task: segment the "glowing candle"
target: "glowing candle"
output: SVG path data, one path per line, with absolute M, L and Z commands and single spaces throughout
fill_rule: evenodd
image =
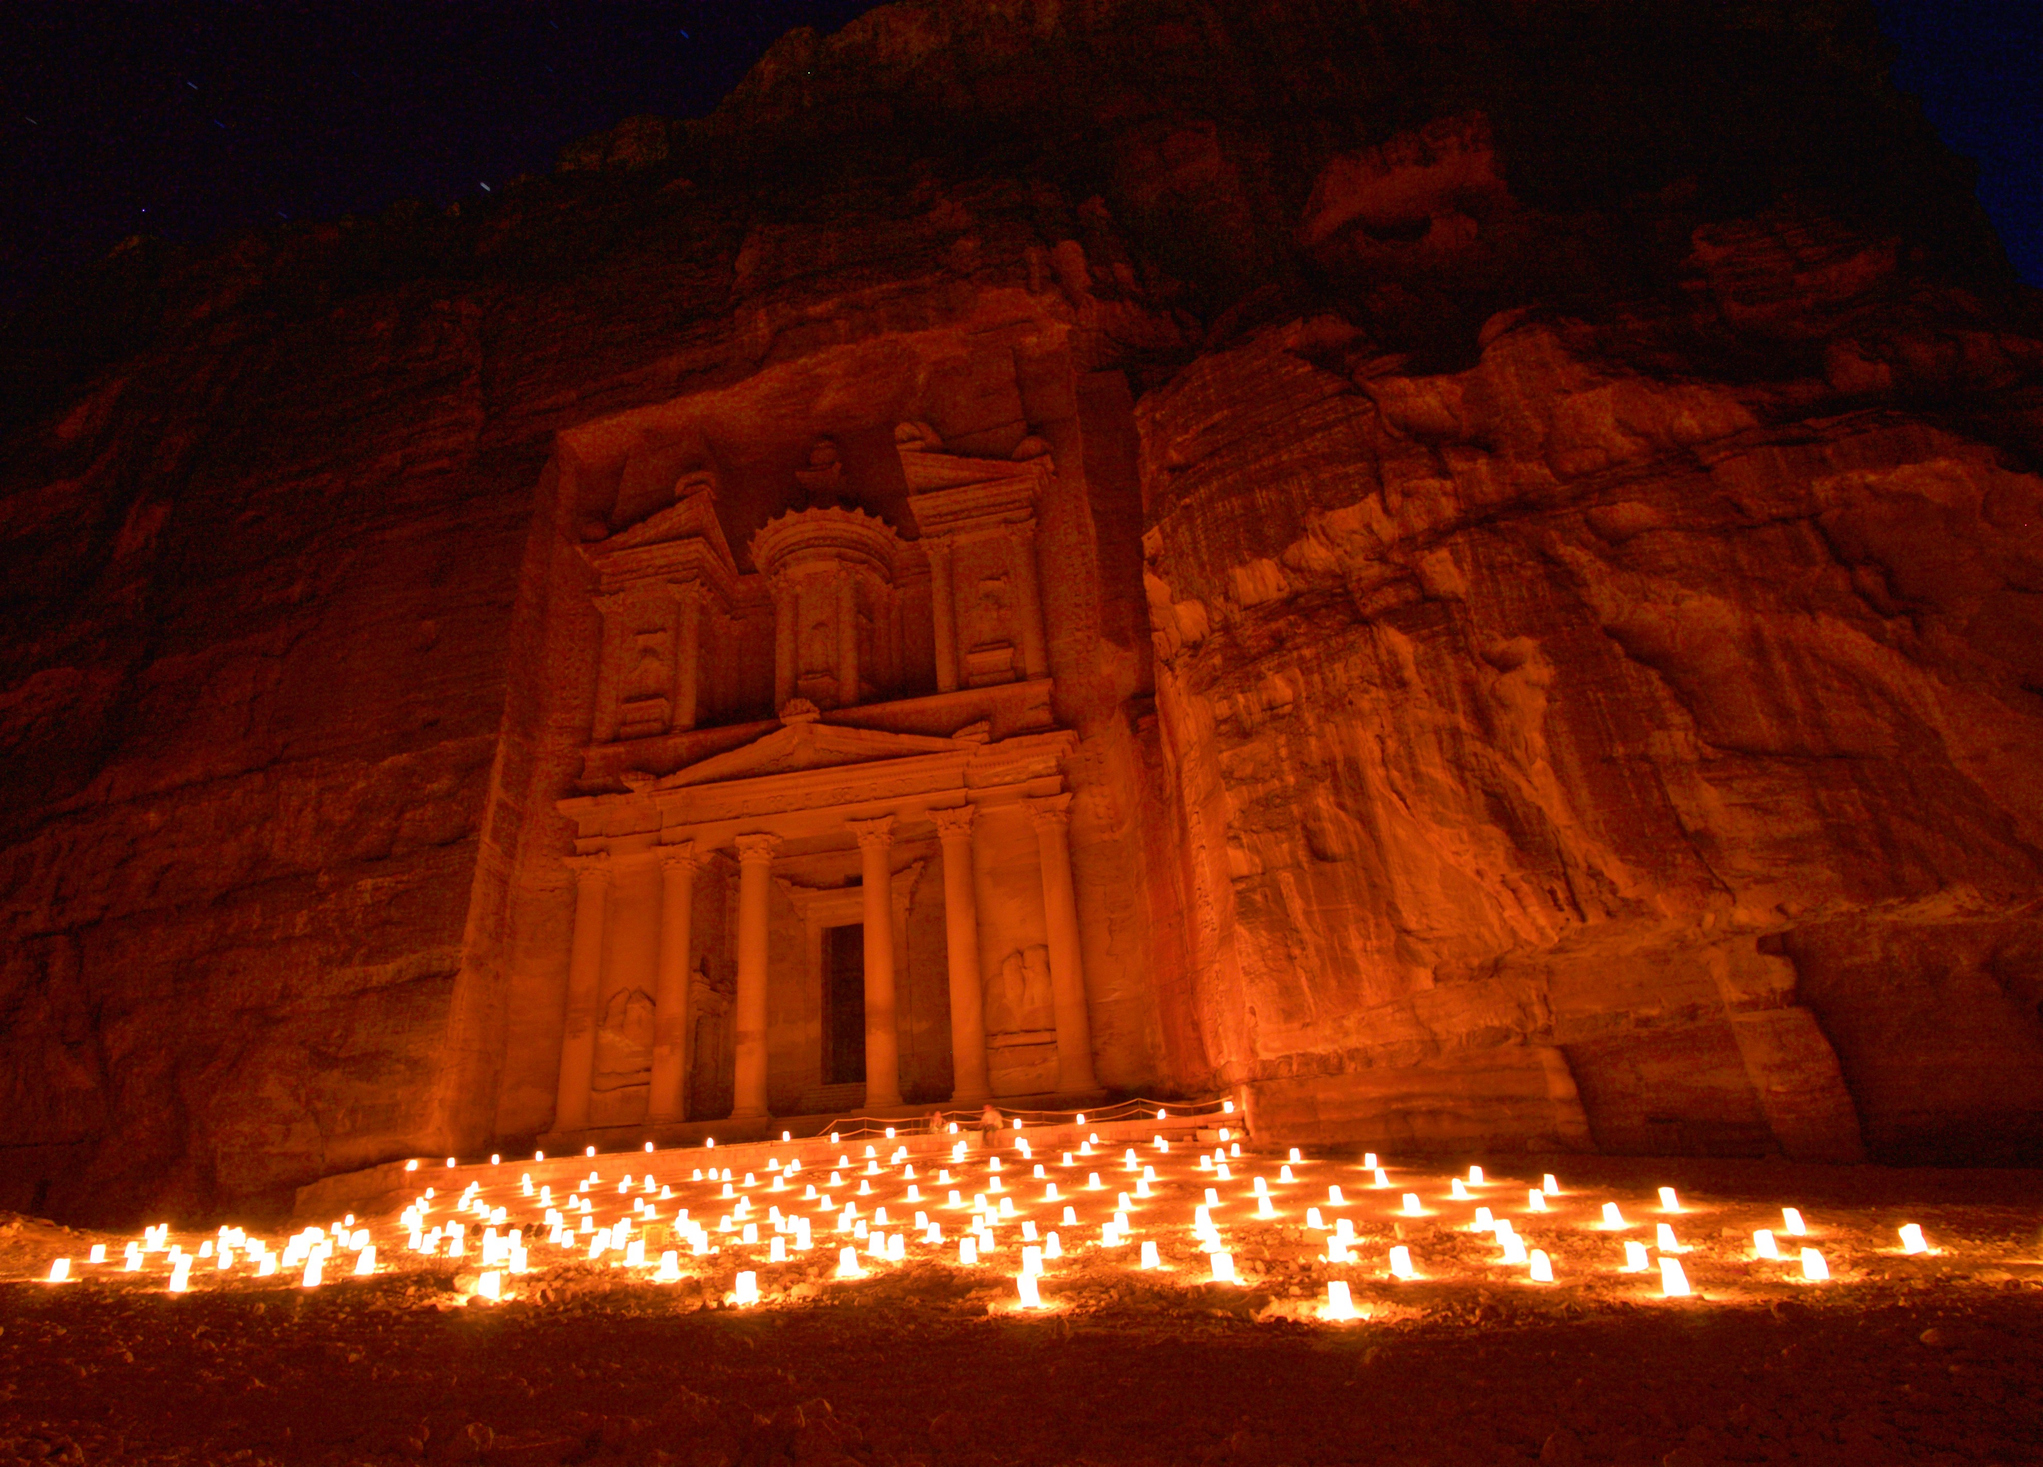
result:
M 1295 1179 L 1291 1169 L 1289 1165 L 1283 1165 L 1280 1168 L 1279 1182 L 1284 1183 L 1292 1183 Z
M 137 1242 L 130 1241 L 126 1246 L 124 1253 L 124 1262 L 125 1271 L 131 1272 L 140 1270 L 143 1260 L 143 1254 L 141 1246 Z
M 1476 1210 L 1474 1218 L 1469 1227 L 1471 1231 L 1479 1232 L 1494 1231 L 1495 1227 L 1491 1209 L 1486 1206 L 1479 1206 Z
M 1025 1273 L 1016 1280 L 1020 1307 L 1027 1309 L 1036 1309 L 1042 1307 L 1037 1276 Z
M 1912 1255 L 1926 1253 L 1930 1251 L 1919 1224 L 1905 1224 L 1898 1230 L 1905 1253 Z
M 68 1280 L 70 1273 L 70 1258 L 58 1258 L 52 1262 L 47 1280 L 52 1283 L 60 1283 Z
M 1678 1243 L 1671 1225 L 1663 1222 L 1656 1225 L 1656 1245 L 1661 1252 L 1675 1253 L 1684 1251 Z
M 1335 1229 L 1336 1236 L 1344 1243 L 1351 1242 L 1355 1239 L 1353 1224 L 1349 1219 L 1341 1218 L 1336 1220 Z
M 1409 1280 L 1416 1277 L 1408 1245 L 1398 1245 L 1391 1248 L 1389 1254 L 1389 1266 L 1392 1276 L 1402 1280 Z
M 168 1286 L 169 1292 L 186 1292 L 189 1287 L 189 1277 L 192 1261 L 190 1255 L 174 1255 Z M 308 1273 L 311 1277 L 311 1284 L 316 1284 L 319 1261 L 316 1255 L 307 1266 Z
M 1553 1273 L 1549 1256 L 1545 1251 L 1536 1249 L 1531 1251 L 1529 1277 L 1534 1283 L 1553 1283 Z
M 1047 1183 L 1044 1200 L 1048 1202 L 1054 1202 L 1059 1200 L 1060 1196 L 1057 1184 L 1053 1181 Z
M 966 1267 L 975 1266 L 978 1261 L 978 1251 L 976 1243 L 970 1238 L 961 1238 L 959 1246 L 959 1264 Z
M 490 1270 L 481 1273 L 478 1278 L 477 1293 L 480 1297 L 494 1301 L 501 1300 L 501 1276 L 498 1271 Z
M 1061 1222 L 1063 1226 L 1076 1226 L 1078 1221 L 1074 1207 L 1067 1205 L 1063 1211 Z
M 1061 1244 L 1058 1232 L 1052 1231 L 1045 1236 L 1043 1244 L 1044 1257 L 1054 1259 L 1062 1256 Z
M 674 1250 L 667 1250 L 662 1253 L 658 1269 L 655 1275 L 655 1282 L 675 1282 L 681 1277 L 678 1265 L 678 1253 Z
M 1819 1251 L 1811 1247 L 1805 1247 L 1800 1250 L 1800 1259 L 1805 1280 L 1812 1281 L 1823 1281 L 1830 1279 L 1830 1273 L 1825 1260 Z
M 1160 1258 L 1157 1245 L 1153 1240 L 1145 1240 L 1141 1245 L 1140 1267 L 1144 1269 L 1155 1269 L 1161 1267 Z
M 1312 1229 L 1324 1230 L 1325 1226 L 1319 1208 L 1313 1207 L 1307 1210 L 1307 1226 Z
M 1138 1179 L 1134 1196 L 1146 1198 L 1152 1195 L 1148 1179 Z
M 1602 1220 L 1604 1228 L 1615 1229 L 1621 1229 L 1628 1226 L 1624 1219 L 1618 1206 L 1615 1202 L 1605 1202 L 1602 1209 Z
M 1406 1193 L 1403 1197 L 1403 1211 L 1405 1215 L 1412 1216 L 1422 1215 L 1423 1211 L 1418 1194 L 1413 1193 Z
M 784 1237 L 777 1235 L 769 1241 L 769 1262 L 780 1263 L 786 1261 L 786 1242 Z
M 1659 1261 L 1664 1297 L 1676 1297 L 1687 1296 L 1692 1292 L 1681 1263 L 1676 1259 L 1663 1256 Z
M 1528 1194 L 1528 1211 L 1542 1213 L 1547 1211 L 1545 1195 L 1540 1189 L 1529 1189 Z
M 1327 1286 L 1328 1301 L 1320 1310 L 1321 1317 L 1333 1321 L 1352 1321 L 1356 1316 L 1348 1283 L 1340 1280 L 1330 1280 Z
M 1482 1166 L 1472 1164 L 1468 1170 L 1467 1182 L 1471 1185 L 1482 1185 L 1486 1182 Z
M 1679 1204 L 1676 1189 L 1669 1186 L 1663 1186 L 1657 1189 L 1662 1210 L 1671 1213 L 1680 1213 L 1682 1210 Z
M 837 1278 L 856 1278 L 862 1276 L 863 1271 L 859 1263 L 856 1247 L 847 1246 L 840 1250 L 837 1272 Z
M 1783 1207 L 1784 1230 L 1792 1236 L 1803 1236 L 1806 1232 L 1804 1221 L 1798 1209 L 1790 1207 Z
M 756 1271 L 739 1271 L 734 1278 L 734 1298 L 737 1305 L 742 1307 L 757 1304 L 759 1299 Z
M 1555 1174 L 1544 1174 L 1541 1190 L 1548 1196 L 1558 1195 L 1560 1190 Z
M 311 1288 L 319 1286 L 322 1272 L 322 1261 L 319 1253 L 314 1253 L 306 1261 L 302 1281 L 302 1287 Z M 175 1284 L 177 1277 L 174 1273 L 173 1281 Z
M 1223 1251 L 1216 1251 L 1209 1256 L 1212 1279 L 1217 1282 L 1234 1282 L 1236 1277 L 1233 1260 L 1230 1253 Z
M 354 1272 L 357 1277 L 372 1276 L 376 1270 L 376 1251 L 373 1245 L 363 1247 L 358 1255 Z
M 1023 1253 L 1022 1272 L 1025 1277 L 1042 1274 L 1043 1252 L 1041 1246 L 1024 1246 Z
M 1132 1172 L 1139 1169 L 1139 1165 L 1136 1151 L 1132 1147 L 1125 1150 L 1124 1157 L 1125 1169 Z
M 1755 1255 L 1762 1259 L 1778 1259 L 1780 1256 L 1773 1231 L 1761 1228 L 1753 1233 Z
M 1500 1229 L 1498 1240 L 1503 1249 L 1503 1262 L 1512 1265 L 1527 1262 L 1527 1251 L 1522 1239 L 1513 1232 Z
M 1451 1180 L 1451 1197 L 1455 1200 L 1465 1201 L 1471 1199 L 1466 1185 L 1459 1177 Z
M 1373 1187 L 1381 1189 L 1388 1188 L 1390 1184 L 1386 1171 L 1379 1167 L 1373 1169 Z
M 100 1264 L 106 1262 L 106 1244 L 93 1244 L 91 1248 L 88 1262 L 95 1264 Z
M 1648 1252 L 1644 1244 L 1634 1241 L 1628 1241 L 1623 1244 L 1625 1259 L 1623 1272 L 1641 1272 L 1646 1270 L 1649 1264 Z
M 1102 1190 L 1102 1185 L 1099 1174 L 1095 1172 L 1088 1174 L 1087 1186 L 1088 1190 Z

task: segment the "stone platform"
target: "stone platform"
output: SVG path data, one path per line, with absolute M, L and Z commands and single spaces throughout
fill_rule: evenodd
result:
M 398 1209 L 426 1187 L 458 1191 L 473 1180 L 494 1186 L 509 1170 L 532 1175 L 534 1184 L 570 1188 L 594 1159 L 613 1166 L 644 1160 L 645 1171 L 716 1165 L 761 1172 L 769 1159 L 800 1160 L 806 1169 L 824 1163 L 853 1146 L 885 1144 L 887 1154 L 904 1146 L 912 1159 L 947 1152 L 961 1140 L 975 1154 L 986 1146 L 981 1131 L 966 1118 L 973 1113 L 945 1113 L 958 1129 L 931 1133 L 917 1125 L 931 1108 L 906 1107 L 899 1119 L 910 1124 L 888 1126 L 888 1117 L 768 1117 L 735 1132 L 729 1122 L 696 1122 L 651 1133 L 638 1127 L 588 1133 L 581 1147 L 540 1148 L 536 1157 L 500 1155 L 501 1159 L 411 1158 L 320 1179 L 297 1190 L 292 1216 L 299 1223 L 322 1223 L 345 1213 L 371 1215 Z M 1125 1146 L 1160 1136 L 1205 1142 L 1248 1141 L 1247 1117 L 1208 1100 L 1179 1112 L 1169 1105 L 1109 1119 L 1074 1110 L 1049 1111 L 1047 1121 L 1004 1131 L 997 1148 L 1011 1148 L 1016 1135 L 1045 1150 L 1069 1149 L 1091 1136 L 1104 1145 Z M 1016 1101 L 1054 1099 L 1058 1097 L 1015 1097 Z M 1034 1110 L 1017 1104 L 1008 1110 Z

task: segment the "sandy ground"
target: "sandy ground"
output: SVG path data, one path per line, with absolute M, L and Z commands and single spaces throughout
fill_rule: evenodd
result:
M 0 1220 L 0 1461 L 670 1463 L 1388 1463 L 2043 1462 L 2043 1174 L 1825 1169 L 1749 1163 L 1532 1158 L 1486 1169 L 1487 1184 L 1453 1200 L 1445 1166 L 1396 1169 L 1380 1191 L 1352 1155 L 1308 1157 L 1281 1183 L 1278 1156 L 1233 1158 L 1228 1182 L 1194 1168 L 1195 1151 L 1139 1157 L 1158 1172 L 1151 1199 L 1131 1199 L 1132 1240 L 1100 1247 L 1097 1228 L 1132 1182 L 1119 1156 L 1043 1160 L 1065 1194 L 1053 1209 L 1028 1160 L 1006 1156 L 1003 1193 L 1021 1204 L 977 1267 L 956 1263 L 962 1218 L 918 1159 L 924 1209 L 910 1209 L 898 1164 L 868 1178 L 860 1146 L 831 1192 L 833 1208 L 928 1210 L 945 1239 L 839 1281 L 837 1214 L 799 1195 L 828 1174 L 812 1165 L 773 1195 L 767 1173 L 733 1192 L 812 1217 L 816 1247 L 776 1266 L 716 1224 L 733 1203 L 690 1176 L 700 1152 L 658 1159 L 666 1200 L 613 1190 L 633 1156 L 574 1162 L 599 1225 L 632 1216 L 635 1237 L 677 1246 L 683 1278 L 658 1284 L 644 1268 L 545 1244 L 511 1165 L 473 1202 L 524 1224 L 530 1272 L 503 1276 L 504 1302 L 477 1299 L 477 1228 L 460 1259 L 406 1253 L 398 1218 L 363 1219 L 387 1261 L 374 1276 L 303 1287 L 300 1273 L 195 1267 L 192 1293 L 167 1293 L 162 1253 L 124 1273 L 120 1237 Z M 1750 1230 L 1779 1223 L 1783 1203 L 1800 1207 L 1833 1278 L 1807 1283 L 1795 1263 L 1755 1261 Z M 1040 1313 L 1018 1307 L 1019 1224 L 1062 1224 L 1061 1204 L 1079 1209 L 1062 1258 L 1046 1262 Z M 1658 1272 L 1621 1273 L 1623 1240 L 1653 1243 L 1659 1221 L 1673 1225 L 1695 1297 L 1661 1298 Z M 1536 1285 L 1469 1221 L 1485 1204 L 1554 1259 L 1556 1283 Z M 1188 1221 L 1208 1184 L 1222 1196 L 1213 1217 L 1244 1279 L 1216 1284 Z M 1308 1204 L 1356 1231 L 1355 1262 L 1327 1263 L 1327 1232 L 1304 1225 Z M 40 1282 L 54 1256 L 82 1257 L 96 1240 L 116 1259 L 62 1286 Z M 1318 1317 L 1329 1279 L 1346 1280 L 1364 1320 L 1334 1324 Z M 964 1198 L 994 1196 L 983 1160 L 950 1168 Z M 709 1225 L 709 1255 L 670 1232 L 675 1207 Z M 1549 1214 L 1531 1214 L 1526 1193 L 1550 1169 L 1563 1183 Z M 740 1267 L 758 1274 L 765 1303 L 738 1309 L 729 1297 Z M 1918 1222 L 1937 1252 L 1904 1256 L 1895 1229 Z M 1388 1278 L 1388 1248 L 1410 1247 L 1420 1278 Z M 1267 1178 L 1277 1219 L 1254 1218 L 1253 1176 Z M 1143 1237 L 1159 1242 L 1162 1269 L 1135 1267 Z M 1629 1227 L 1603 1228 L 1603 1202 L 1618 1201 Z M 1657 1186 L 1676 1185 L 1681 1213 L 1660 1211 Z M 1401 1215 L 1406 1190 L 1420 1193 L 1425 1216 Z M 429 1220 L 455 1216 L 442 1194 Z

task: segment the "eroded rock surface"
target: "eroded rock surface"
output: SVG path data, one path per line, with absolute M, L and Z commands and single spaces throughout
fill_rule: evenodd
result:
M 191 251 L 136 240 L 8 329 L 0 520 L 0 1202 L 77 1218 L 260 1203 L 316 1176 L 408 1153 L 510 1148 L 544 1124 L 545 1080 L 504 1070 L 525 1000 L 565 964 L 571 834 L 554 811 L 587 725 L 570 553 L 616 504 L 582 499 L 560 445 L 646 406 L 700 396 L 770 426 L 798 400 L 885 434 L 916 393 L 942 400 L 967 451 L 1008 453 L 1046 420 L 1075 487 L 1054 511 L 1045 595 L 1080 634 L 1051 649 L 1074 755 L 1073 861 L 1114 1085 L 1170 1093 L 1251 1081 L 1263 1125 L 1437 1146 L 1484 1142 L 1911 1160 L 2029 1154 L 2043 1137 L 2043 998 L 2039 331 L 1952 163 L 1882 75 L 1860 7 L 1542 7 L 1501 17 L 1440 3 L 1377 14 L 1308 0 L 1252 6 L 907 2 L 829 36 L 789 36 L 709 120 L 636 119 L 485 210 L 418 207 Z

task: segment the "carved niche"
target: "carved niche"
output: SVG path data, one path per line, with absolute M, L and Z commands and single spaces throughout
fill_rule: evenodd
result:
M 1047 448 L 1040 439 L 1025 439 L 1014 460 L 966 458 L 942 453 L 935 434 L 924 425 L 910 423 L 896 430 L 896 445 L 910 494 L 910 505 L 930 566 L 937 681 L 940 692 L 1048 676 L 1048 665 L 1035 544 L 1035 505 L 1053 470 Z
M 684 476 L 676 487 L 676 502 L 636 525 L 582 549 L 598 580 L 596 603 L 603 620 L 593 741 L 599 744 L 668 734 L 695 727 L 699 711 L 708 633 L 730 616 L 739 576 L 714 510 L 715 477 L 704 471 Z

